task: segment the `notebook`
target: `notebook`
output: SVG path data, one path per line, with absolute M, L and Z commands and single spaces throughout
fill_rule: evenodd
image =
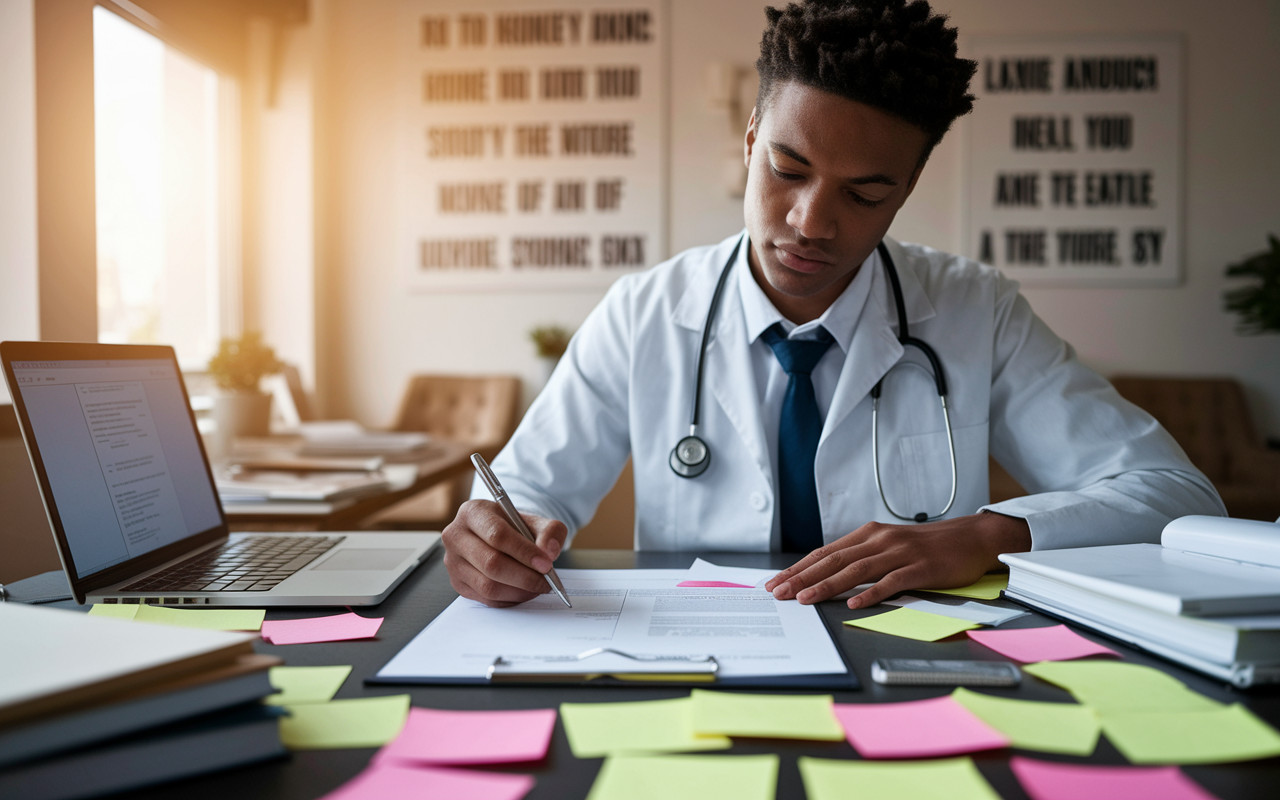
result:
M 172 347 L 165 346 L 27 342 L 2 342 L 0 359 L 67 578 L 77 602 L 142 603 L 171 605 L 310 606 L 372 605 L 382 601 L 439 542 L 439 533 L 338 532 L 319 534 L 230 532 Z

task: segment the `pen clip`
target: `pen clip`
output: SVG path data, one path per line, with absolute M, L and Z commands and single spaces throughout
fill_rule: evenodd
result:
M 479 453 L 475 453 L 470 457 L 473 465 L 490 493 L 496 501 L 500 502 L 501 498 L 505 496 L 505 491 L 494 475 L 486 462 Z

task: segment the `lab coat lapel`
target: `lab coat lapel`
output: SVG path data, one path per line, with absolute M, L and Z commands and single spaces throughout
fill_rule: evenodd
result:
M 882 265 L 878 265 L 869 297 L 859 318 L 823 429 L 820 446 L 869 393 L 870 389 L 903 357 L 904 349 L 897 339 L 897 329 L 891 288 Z M 909 324 L 933 317 L 936 313 L 913 270 L 906 253 L 897 242 L 886 237 L 885 242 L 898 272 Z

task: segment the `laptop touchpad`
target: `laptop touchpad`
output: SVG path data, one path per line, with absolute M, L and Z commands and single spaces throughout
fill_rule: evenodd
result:
M 339 551 L 322 563 L 312 569 L 317 570 L 389 570 L 397 567 L 414 552 L 413 549 L 365 548 L 346 548 Z

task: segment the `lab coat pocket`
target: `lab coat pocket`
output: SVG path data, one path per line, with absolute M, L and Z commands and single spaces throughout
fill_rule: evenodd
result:
M 888 470 L 882 465 L 885 495 L 894 511 L 909 518 L 922 511 L 931 517 L 939 514 L 947 505 L 952 485 L 952 465 L 947 432 L 943 431 L 900 437 L 898 451 L 898 463 Z M 988 476 L 986 460 L 987 456 L 988 424 L 984 423 L 955 428 L 952 433 L 955 448 L 957 489 L 956 501 L 945 516 L 952 517 L 974 513 L 986 500 Z

